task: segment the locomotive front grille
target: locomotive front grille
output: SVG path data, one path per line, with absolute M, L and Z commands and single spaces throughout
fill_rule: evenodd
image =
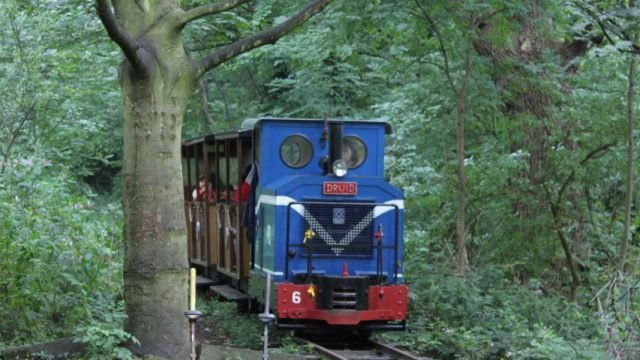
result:
M 304 248 L 304 254 L 308 251 L 307 246 L 311 248 L 313 255 L 328 256 L 372 256 L 373 225 L 375 205 L 339 203 L 304 203 L 304 222 L 305 229 L 312 229 L 315 235 Z
M 364 310 L 368 309 L 368 278 L 355 276 L 351 277 L 327 276 L 319 276 L 316 280 L 316 284 L 318 291 L 316 302 L 318 309 L 335 310 Z
M 355 310 L 357 302 L 357 293 L 355 289 L 333 289 L 332 298 L 332 304 L 333 309 L 350 309 Z

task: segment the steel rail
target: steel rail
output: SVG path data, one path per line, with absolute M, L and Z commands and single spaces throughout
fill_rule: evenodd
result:
M 310 345 L 315 349 L 323 354 L 328 356 L 332 359 L 339 360 L 351 360 L 334 351 L 318 344 L 312 341 L 305 339 L 299 339 Z
M 369 341 L 372 345 L 396 356 L 400 357 L 400 359 L 411 360 L 427 360 L 430 358 L 416 356 L 405 351 L 390 345 L 386 344 L 370 339 Z
M 336 360 L 370 359 L 386 359 L 409 360 L 431 360 L 427 357 L 419 357 L 409 353 L 396 347 L 373 340 L 367 340 L 368 349 L 361 349 L 356 352 L 358 353 L 348 354 L 349 350 L 332 350 L 313 341 L 301 338 L 299 339 L 312 346 L 317 351 L 330 358 Z M 380 357 L 381 353 L 392 357 Z M 363 355 L 368 352 L 372 352 L 372 355 Z

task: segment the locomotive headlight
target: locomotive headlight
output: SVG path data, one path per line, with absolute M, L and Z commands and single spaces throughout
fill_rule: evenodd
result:
M 339 160 L 334 161 L 332 165 L 333 174 L 338 177 L 342 177 L 346 175 L 348 171 L 348 166 L 345 160 L 341 159 L 337 159 Z

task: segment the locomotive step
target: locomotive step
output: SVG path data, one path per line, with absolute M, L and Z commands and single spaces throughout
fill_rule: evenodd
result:
M 197 276 L 196 277 L 196 286 L 199 287 L 210 286 L 216 284 L 216 281 L 206 278 L 200 275 L 199 275 Z
M 242 301 L 250 299 L 247 294 L 243 293 L 236 289 L 228 285 L 215 285 L 208 288 L 221 297 L 227 300 L 232 301 Z

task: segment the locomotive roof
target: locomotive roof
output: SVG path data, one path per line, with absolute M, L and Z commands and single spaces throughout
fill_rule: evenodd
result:
M 241 129 L 245 129 L 248 130 L 257 127 L 260 123 L 265 122 L 276 121 L 283 122 L 281 121 L 302 122 L 321 122 L 325 119 L 297 118 L 285 118 L 267 117 L 262 118 L 249 118 L 244 120 L 241 125 Z M 387 121 L 379 119 L 365 120 L 339 119 L 326 119 L 327 122 L 332 123 L 341 123 L 364 124 L 376 123 L 384 125 L 386 134 L 390 134 L 392 131 L 392 127 Z

